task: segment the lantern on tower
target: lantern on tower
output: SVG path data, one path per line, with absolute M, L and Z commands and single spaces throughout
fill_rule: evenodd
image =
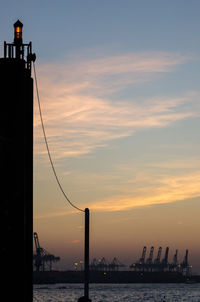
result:
M 17 44 L 22 44 L 22 30 L 23 24 L 18 20 L 14 25 L 14 43 Z

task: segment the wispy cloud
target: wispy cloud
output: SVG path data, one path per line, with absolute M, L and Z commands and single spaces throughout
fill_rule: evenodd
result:
M 148 53 L 130 53 L 125 55 L 93 59 L 73 58 L 69 61 L 60 63 L 44 64 L 40 66 L 38 75 L 39 81 L 40 95 L 45 123 L 50 145 L 54 151 L 53 156 L 57 158 L 73 157 L 93 152 L 98 147 L 106 146 L 109 141 L 131 135 L 138 130 L 156 127 L 163 127 L 198 114 L 196 98 L 200 97 L 189 94 L 178 98 L 163 97 L 159 98 L 133 99 L 129 97 L 127 100 L 118 101 L 113 101 L 113 94 L 117 91 L 125 88 L 130 85 L 152 80 L 156 76 L 172 71 L 178 65 L 188 62 L 191 58 L 182 56 L 178 54 L 171 54 L 163 52 L 152 52 Z M 38 114 L 36 114 L 35 123 L 35 129 L 36 143 L 35 148 L 36 154 L 41 154 L 46 151 L 41 148 L 42 136 Z
M 130 73 L 144 73 L 163 72 L 167 72 L 171 70 L 171 68 L 179 64 L 185 63 L 186 61 L 191 60 L 192 56 L 184 56 L 177 53 L 158 52 L 155 51 L 153 52 L 129 53 L 124 55 L 117 55 L 111 56 L 95 59 L 86 60 L 86 62 L 80 62 L 79 68 L 85 71 L 86 69 L 87 74 L 98 75 L 103 74 L 103 75 L 107 74 L 112 75 Z
M 65 216 L 70 215 L 75 212 L 73 211 L 68 211 L 70 210 L 66 211 L 65 209 L 63 209 L 60 211 L 54 212 L 56 211 L 50 212 L 48 214 L 48 212 L 37 214 L 39 213 L 35 213 L 34 218 L 35 219 L 47 219 L 51 218 Z
M 134 186 L 134 192 L 129 189 L 125 188 L 126 190 L 123 195 L 112 196 L 104 200 L 95 202 L 90 205 L 90 209 L 97 211 L 117 211 L 128 210 L 132 208 L 138 207 L 149 206 L 159 204 L 170 203 L 200 196 L 200 172 L 196 172 L 188 175 L 176 176 L 170 176 L 157 178 L 152 181 L 152 177 L 145 175 L 144 179 L 139 179 L 145 183 L 146 183 L 143 187 L 139 186 L 137 188 L 137 180 L 136 182 L 136 186 Z
M 101 96 L 125 87 L 128 85 L 136 84 L 152 80 L 155 76 L 170 72 L 176 69 L 178 65 L 186 63 L 194 59 L 194 56 L 184 56 L 177 53 L 158 52 L 154 51 L 155 52 L 130 53 L 123 55 L 106 56 L 93 59 L 86 58 L 79 55 L 67 57 L 65 60 L 51 63 L 41 64 L 39 70 L 43 83 L 42 91 L 46 92 L 46 88 L 51 89 L 51 92 L 55 91 L 57 95 L 62 96 L 63 94 L 83 94 Z M 59 93 L 58 88 L 62 88 Z
M 72 244 L 76 244 L 80 243 L 80 240 L 74 239 L 76 240 L 72 240 L 71 242 Z
M 99 197 L 100 194 L 93 194 L 93 201 L 87 201 L 87 205 L 92 211 L 103 212 L 125 211 L 140 207 L 144 207 L 162 204 L 167 204 L 188 199 L 200 197 L 200 161 L 195 158 L 190 158 L 183 160 L 169 161 L 169 160 L 159 163 L 155 162 L 141 166 L 134 165 L 134 168 L 131 164 L 116 165 L 116 169 L 113 170 L 106 173 L 90 173 L 86 171 L 78 174 L 76 177 L 76 182 L 85 186 L 86 181 L 92 189 L 95 187 L 106 192 L 106 197 Z M 44 218 L 68 215 L 64 207 L 63 209 L 56 213 L 52 213 L 44 215 L 37 216 L 37 218 Z M 71 210 L 71 214 L 75 212 Z

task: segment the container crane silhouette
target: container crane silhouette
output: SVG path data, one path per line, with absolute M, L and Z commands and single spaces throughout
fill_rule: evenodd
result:
M 141 257 L 137 262 L 130 265 L 130 268 L 133 269 L 144 270 L 145 264 L 145 260 L 147 248 L 148 247 L 144 246 L 143 249 Z
M 116 271 L 118 271 L 120 267 L 125 267 L 125 265 L 119 261 L 115 256 L 112 261 L 108 266 L 109 270 L 114 271 L 118 270 Z
M 159 265 L 160 263 L 161 255 L 162 251 L 162 247 L 159 247 L 156 259 L 154 260 L 154 264 Z
M 165 255 L 162 261 L 163 270 L 167 268 L 168 266 L 168 259 L 169 251 L 169 247 L 167 247 L 166 246 Z
M 35 231 L 34 234 L 34 243 L 35 241 L 36 254 L 33 255 L 34 264 L 36 268 L 36 271 L 41 271 L 39 270 L 45 271 L 46 267 L 46 264 L 50 265 L 49 266 L 49 271 L 53 270 L 52 269 L 52 263 L 54 263 L 60 261 L 60 257 L 57 257 L 52 254 L 48 253 L 44 248 L 40 247 L 38 235 Z
M 116 271 L 120 269 L 118 268 L 124 267 L 126 266 L 122 263 L 115 257 L 113 259 L 110 263 L 103 257 L 98 260 L 95 257 L 93 260 L 90 265 L 90 269 L 93 271 Z

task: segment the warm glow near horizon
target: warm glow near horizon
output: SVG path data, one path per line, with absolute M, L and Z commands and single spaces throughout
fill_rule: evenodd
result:
M 192 122 L 198 120 L 200 111 L 198 90 L 188 90 L 178 96 L 167 95 L 142 97 L 142 94 L 119 99 L 117 94 L 125 93 L 133 86 L 140 90 L 150 83 L 160 81 L 165 74 L 173 74 L 180 64 L 192 62 L 195 58 L 173 54 L 148 52 L 130 54 L 113 58 L 89 59 L 74 57 L 58 63 L 39 65 L 38 70 L 41 96 L 45 123 L 50 147 L 63 185 L 77 205 L 82 208 L 89 207 L 92 214 L 97 218 L 93 220 L 91 250 L 94 257 L 106 256 L 110 258 L 116 256 L 128 264 L 138 258 L 144 245 L 170 247 L 171 259 L 176 249 L 180 250 L 180 258 L 184 256 L 185 249 L 189 248 L 192 253 L 192 264 L 198 268 L 197 251 L 200 245 L 194 241 L 197 237 L 196 225 L 190 222 L 199 210 L 198 200 L 200 195 L 200 160 L 197 153 L 193 156 L 193 147 L 184 141 L 187 127 L 192 128 Z M 80 223 L 80 215 L 75 219 L 76 211 L 68 206 L 59 192 L 49 187 L 56 188 L 55 183 L 50 170 L 42 135 L 38 113 L 36 107 L 35 118 L 35 129 L 36 185 L 39 200 L 41 189 L 44 195 L 49 196 L 48 202 L 43 200 L 41 208 L 38 202 L 35 214 L 35 226 L 50 244 L 51 239 L 43 228 L 43 223 L 47 224 L 49 235 L 53 232 L 59 233 L 59 239 L 51 243 L 52 249 L 59 251 L 68 267 L 74 256 L 77 262 L 82 257 L 83 233 Z M 188 203 L 192 203 L 197 207 L 188 220 L 182 217 Z M 176 211 L 165 218 L 166 209 L 173 211 L 174 204 L 178 204 L 181 215 Z M 41 182 L 52 183 L 47 187 L 52 192 L 47 192 Z M 139 213 L 136 221 L 130 218 L 130 212 L 134 216 L 134 212 Z M 130 64 L 135 55 L 138 65 Z M 119 217 L 117 225 L 111 218 L 115 216 Z M 62 236 L 65 237 L 66 251 L 62 244 Z M 114 61 L 119 63 L 119 68 L 113 68 Z M 118 86 L 113 81 L 113 76 L 117 76 Z M 63 223 L 64 232 L 58 227 L 59 223 Z M 77 222 L 71 230 L 72 220 Z M 130 231 L 136 227 L 138 233 Z M 130 245 L 130 238 L 134 238 L 134 242 Z M 72 233 L 65 233 L 69 227 Z M 41 175 L 41 164 L 44 170 Z M 48 205 L 48 210 L 42 206 Z M 55 229 L 50 226 L 56 224 Z M 125 218 L 128 212 L 129 219 Z
M 171 260 L 176 249 L 179 249 L 179 260 L 183 259 L 185 250 L 189 248 L 189 259 L 195 270 L 200 272 L 199 214 L 200 210 L 200 95 L 199 82 L 200 74 L 199 1 L 193 1 L 193 5 L 186 1 L 179 0 L 160 2 L 155 0 L 143 1 L 77 1 L 43 1 L 25 2 L 20 6 L 17 1 L 9 0 L 5 2 L 5 9 L 0 12 L 0 37 L 1 55 L 3 42 L 12 38 L 11 26 L 18 18 L 23 24 L 23 43 L 31 41 L 37 57 L 36 68 L 43 117 L 50 150 L 62 186 L 69 198 L 80 208 L 90 207 L 91 213 L 91 258 L 105 257 L 112 260 L 115 256 L 129 265 L 140 257 L 143 246 L 155 246 L 155 252 L 161 245 L 164 249 L 169 246 Z M 57 267 L 63 269 L 70 268 L 74 262 L 79 263 L 83 258 L 83 233 L 84 217 L 67 203 L 57 185 L 49 163 L 43 136 L 35 92 L 34 115 L 34 231 L 38 233 L 41 246 L 51 253 L 61 257 Z

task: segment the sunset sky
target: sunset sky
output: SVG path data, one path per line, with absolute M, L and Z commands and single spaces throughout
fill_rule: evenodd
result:
M 167 1 L 149 0 L 48 0 L 25 1 L 3 0 L 1 4 L 0 19 L 0 56 L 3 57 L 3 41 L 13 41 L 13 24 L 18 18 L 24 24 L 23 31 L 24 42 L 33 41 L 33 50 L 37 55 L 36 66 L 42 111 L 51 153 L 59 178 L 68 197 L 80 208 L 91 208 L 91 259 L 103 256 L 110 261 L 115 257 L 125 264 L 129 265 L 140 257 L 143 246 L 155 247 L 155 257 L 159 246 L 163 246 L 163 254 L 166 247 L 170 248 L 169 258 L 170 262 L 177 248 L 179 252 L 179 261 L 183 260 L 185 250 L 189 248 L 189 259 L 195 271 L 200 271 L 200 136 L 200 0 L 171 0 Z M 38 232 L 40 243 L 47 251 L 61 257 L 61 261 L 56 267 L 62 269 L 71 268 L 74 261 L 83 260 L 83 237 L 84 215 L 71 207 L 64 198 L 57 185 L 49 163 L 40 122 L 36 97 L 35 96 L 34 113 L 34 231 Z

